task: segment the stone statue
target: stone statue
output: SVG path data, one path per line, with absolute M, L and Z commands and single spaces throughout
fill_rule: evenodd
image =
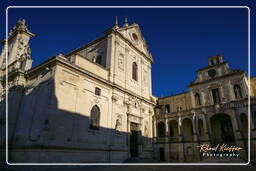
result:
M 121 132 L 121 119 L 119 116 L 116 120 L 115 129 L 117 133 Z
M 148 137 L 149 133 L 148 128 L 147 124 L 148 126 L 148 122 L 145 122 L 144 131 L 144 136 L 147 137 Z
M 31 56 L 30 57 L 31 53 L 31 50 L 29 45 L 26 45 L 25 47 L 24 54 L 28 55 L 26 56 L 30 58 Z

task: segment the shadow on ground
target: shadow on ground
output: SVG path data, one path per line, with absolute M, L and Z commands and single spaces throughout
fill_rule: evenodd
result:
M 2 165 L 1 163 L 1 171 L 17 171 L 15 170 L 22 171 L 53 171 L 57 170 L 64 171 L 116 171 L 121 171 L 119 170 L 126 171 L 133 171 L 131 170 L 141 171 L 188 171 L 186 170 L 193 171 L 201 171 L 199 170 L 206 171 L 204 170 L 211 171 L 217 171 L 215 170 L 222 171 L 226 171 L 230 170 L 235 171 L 242 171 L 240 170 L 247 171 L 255 171 L 256 167 L 251 165 L 241 166 L 208 166 L 210 165 L 204 166 L 176 166 L 178 165 L 164 166 L 148 165 L 140 166 L 133 165 L 133 166 L 129 165 L 115 166 L 117 165 L 111 166 L 105 165 L 99 166 L 95 165 L 85 166 L 10 166 L 6 164 Z

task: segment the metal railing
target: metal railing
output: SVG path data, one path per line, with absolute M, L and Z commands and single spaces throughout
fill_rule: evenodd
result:
M 183 141 L 193 141 L 194 140 L 193 136 L 183 136 Z

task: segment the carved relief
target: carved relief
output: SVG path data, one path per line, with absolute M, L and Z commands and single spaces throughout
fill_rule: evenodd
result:
M 99 102 L 99 97 L 95 96 L 94 100 L 93 100 L 95 104 L 98 104 Z
M 113 94 L 112 99 L 115 103 L 118 99 L 119 98 L 115 95 L 114 96 Z
M 118 60 L 118 69 L 122 71 L 124 70 L 124 55 L 122 54 L 120 54 Z
M 128 117 L 128 118 L 130 121 L 140 123 L 141 119 L 140 117 L 133 115 L 130 114 Z

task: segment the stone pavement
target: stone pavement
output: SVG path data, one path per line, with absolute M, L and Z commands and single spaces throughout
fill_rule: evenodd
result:
M 86 165 L 70 166 L 55 166 L 12 166 L 5 164 L 7 163 L 0 162 L 0 171 L 54 171 L 59 171 L 57 170 L 64 171 L 116 171 L 130 171 L 134 170 L 139 171 L 185 171 L 201 171 L 199 170 L 206 171 L 240 171 L 256 171 L 256 162 L 254 162 L 254 165 L 250 164 L 251 165 L 241 166 L 236 166 L 228 165 L 230 166 L 210 165 L 206 165 L 202 166 L 194 165 L 185 166 L 179 165 L 161 165 L 163 166 L 157 165 L 128 165 L 133 163 L 135 163 L 134 164 L 143 162 L 144 163 L 149 163 L 153 164 L 154 163 L 159 164 L 159 162 L 151 160 L 147 160 L 139 158 L 132 158 L 134 159 L 129 159 L 122 165 L 92 165 L 84 166 Z M 169 164 L 167 163 L 161 163 L 164 164 Z
M 63 171 L 116 171 L 136 171 L 181 171 L 201 171 L 199 170 L 206 171 L 235 171 L 255 171 L 256 167 L 254 166 L 202 166 L 179 166 L 175 165 L 169 166 L 158 166 L 154 165 L 150 166 L 129 166 L 125 165 L 127 166 L 50 166 L 8 166 L 0 169 L 2 171 L 17 171 L 15 170 L 22 171 L 54 171 L 58 170 Z

